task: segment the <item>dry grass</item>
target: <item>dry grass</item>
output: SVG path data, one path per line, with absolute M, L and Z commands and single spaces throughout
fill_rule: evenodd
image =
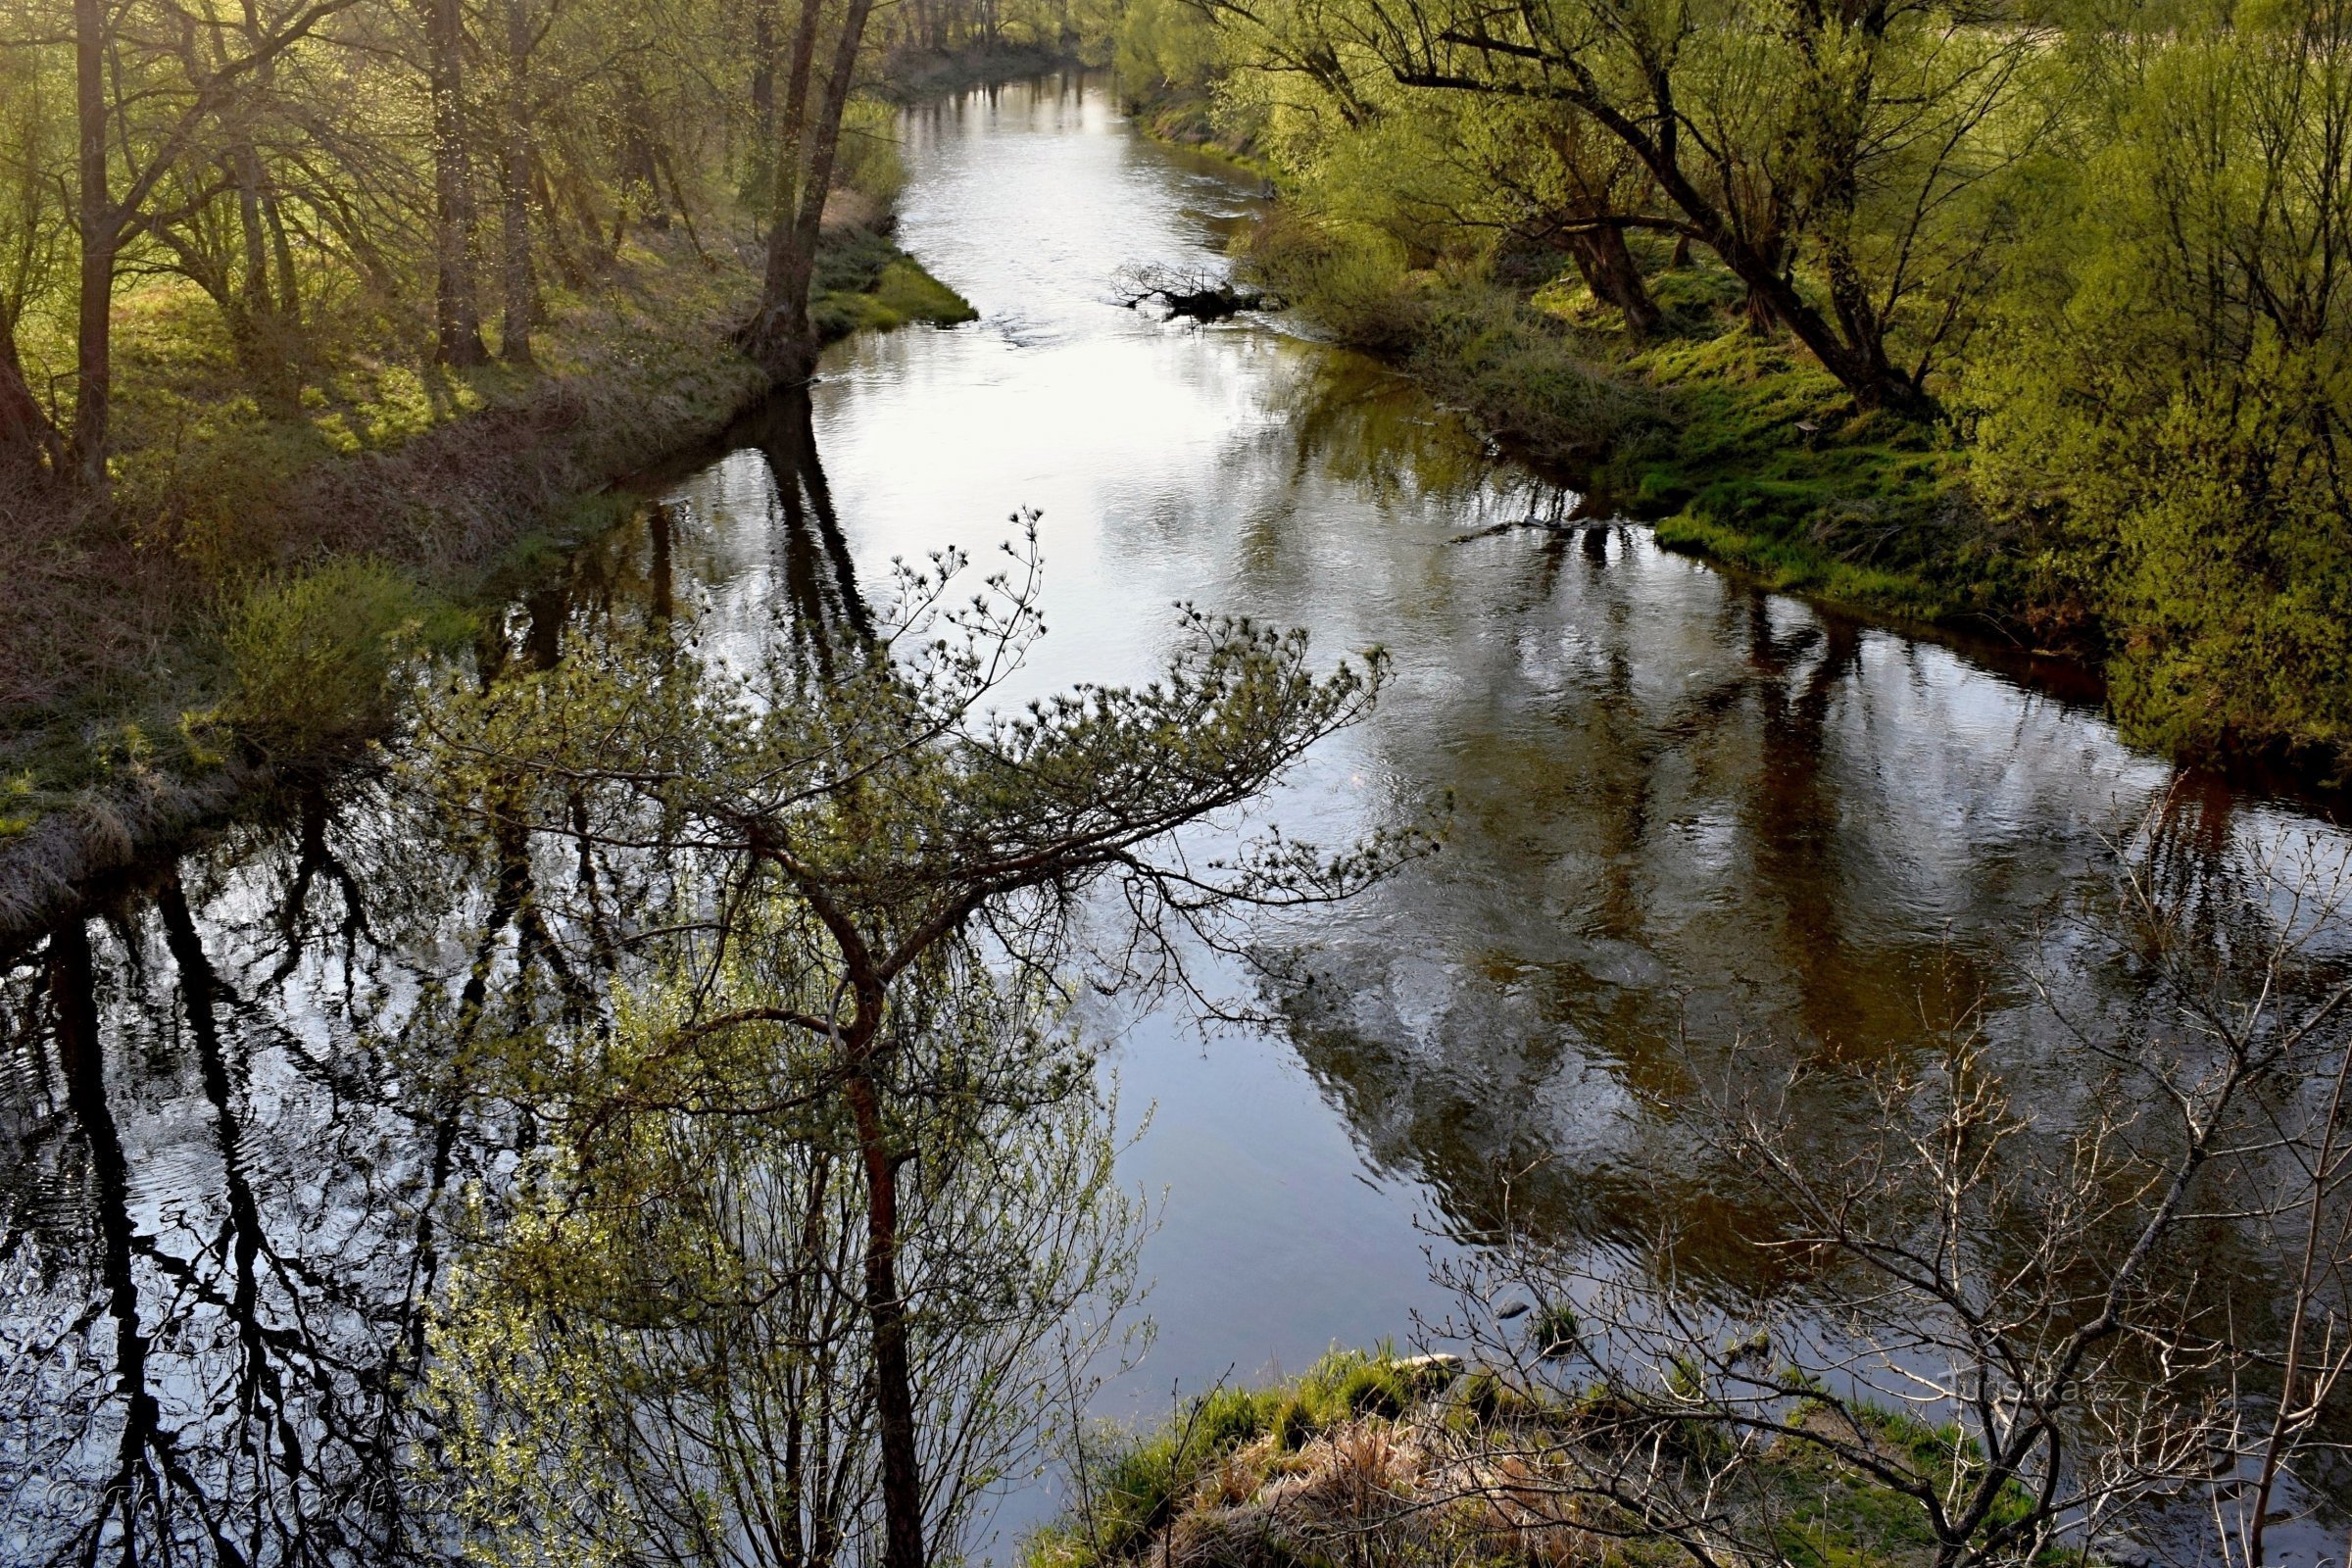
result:
M 1565 1568 L 1603 1561 L 1604 1542 L 1579 1523 L 1576 1506 L 1528 1455 L 1505 1446 L 1481 1449 L 1438 1406 L 1424 1405 L 1402 1418 L 1373 1415 L 1349 1420 L 1287 1453 L 1272 1434 L 1257 1439 L 1217 1460 L 1180 1501 L 1168 1526 L 1137 1560 L 1169 1568 L 1267 1568 L 1271 1565 L 1323 1563 L 1357 1568 L 1493 1563 L 1503 1559 Z
M 1256 1392 L 1220 1388 L 1081 1470 L 1078 1503 L 1027 1544 L 1023 1568 L 1649 1568 L 1690 1560 L 1676 1535 L 1699 1544 L 1724 1568 L 1924 1568 L 1936 1545 L 1918 1505 L 1817 1446 L 1785 1437 L 1736 1444 L 1714 1428 L 1632 1406 L 1596 1392 L 1470 1369 L 1451 1357 L 1401 1357 L 1337 1350 L 1293 1383 Z M 1878 1437 L 1935 1474 L 1956 1439 L 1899 1414 L 1863 1412 Z

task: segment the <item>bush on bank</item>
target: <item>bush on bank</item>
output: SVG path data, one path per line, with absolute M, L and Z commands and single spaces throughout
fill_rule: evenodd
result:
M 1648 1465 L 1698 1487 L 1717 1469 L 1728 1484 L 1715 1499 L 1722 1539 L 1769 1543 L 1769 1561 L 1828 1568 L 1889 1568 L 1927 1560 L 1936 1544 L 1915 1500 L 1799 1442 L 1784 1441 L 1762 1457 L 1733 1454 L 1718 1434 L 1698 1426 L 1638 1438 L 1602 1394 L 1568 1390 L 1542 1398 L 1447 1356 L 1399 1357 L 1388 1348 L 1333 1351 L 1297 1380 L 1256 1391 L 1221 1387 L 1183 1405 L 1159 1428 L 1130 1437 L 1079 1468 L 1073 1504 L 1026 1544 L 1022 1568 L 1327 1568 L 1370 1562 L 1404 1568 L 1548 1563 L 1623 1568 L 1690 1561 L 1680 1544 L 1642 1529 L 1637 1496 L 1606 1494 Z M 1969 1449 L 1956 1434 L 1895 1411 L 1870 1411 L 1873 1443 L 1934 1474 Z M 1614 1446 L 1640 1441 L 1655 1450 L 1629 1468 Z M 1984 1525 L 1995 1530 L 2027 1500 L 2021 1489 Z M 1788 1412 L 1793 1425 L 1827 1418 L 1800 1405 Z M 2052 1565 L 2080 1559 L 2053 1550 Z

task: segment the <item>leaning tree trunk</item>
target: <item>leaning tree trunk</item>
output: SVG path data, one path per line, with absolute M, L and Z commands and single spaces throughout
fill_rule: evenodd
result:
M 1785 326 L 1851 395 L 1858 410 L 1888 410 L 1916 418 L 1931 418 L 1939 412 L 1934 400 L 1887 362 L 1882 335 L 1851 342 L 1798 290 L 1787 268 L 1786 243 L 1777 232 L 1759 241 L 1744 240 L 1722 212 L 1697 189 L 1666 150 L 1621 117 L 1610 126 L 1643 161 L 1665 193 L 1690 221 L 1691 231 L 1747 286 L 1750 321 L 1776 321 Z
M 1610 226 L 1570 232 L 1566 238 L 1571 257 L 1594 298 L 1621 311 L 1629 330 L 1639 336 L 1647 336 L 1659 326 L 1663 315 L 1651 295 L 1620 228 Z

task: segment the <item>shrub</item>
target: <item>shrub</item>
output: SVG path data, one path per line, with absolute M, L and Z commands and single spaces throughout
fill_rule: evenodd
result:
M 1336 235 L 1306 219 L 1279 212 L 1253 228 L 1243 247 L 1242 264 L 1249 278 L 1278 296 L 1338 341 L 1375 353 L 1405 353 L 1418 340 L 1427 324 L 1427 299 L 1405 267 L 1401 248 L 1382 235 Z
M 463 616 L 435 606 L 407 579 L 378 562 L 343 559 L 307 573 L 265 580 L 245 592 L 227 612 L 222 639 L 236 685 L 226 712 L 242 733 L 264 752 L 290 760 L 332 753 L 381 730 L 391 722 L 396 702 L 391 679 L 401 661 L 412 652 L 451 643 L 464 631 Z
M 1976 473 L 1994 505 L 2037 534 L 2059 581 L 2080 586 L 2106 623 L 2113 707 L 2129 738 L 2168 752 L 2205 757 L 2283 743 L 2332 758 L 2339 771 L 2352 748 L 2352 549 L 2346 546 L 2338 485 L 2352 443 L 2341 433 L 2352 393 L 2331 350 L 2292 350 L 2266 333 L 2240 365 L 2181 365 L 2161 384 L 2082 397 L 2069 379 L 2024 359 L 1984 381 L 2008 396 L 1980 416 Z

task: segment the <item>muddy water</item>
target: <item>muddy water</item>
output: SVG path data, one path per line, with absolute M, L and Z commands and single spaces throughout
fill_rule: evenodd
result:
M 1749 1267 L 1728 1238 L 1744 1197 L 1682 1110 L 1695 1077 L 1737 1073 L 1752 1051 L 1869 1060 L 1910 1052 L 1972 999 L 2012 1059 L 2030 1065 L 2049 1027 L 2028 978 L 2038 972 L 2085 1009 L 2129 1009 L 2105 979 L 2095 896 L 2112 872 L 2107 840 L 2171 790 L 2163 850 L 2183 877 L 2224 888 L 2265 844 L 2336 830 L 2290 808 L 2174 774 L 2123 746 L 2095 710 L 1944 647 L 1838 620 L 1659 551 L 1640 528 L 1568 523 L 1571 497 L 1510 464 L 1381 369 L 1259 320 L 1196 330 L 1117 308 L 1111 281 L 1135 263 L 1210 267 L 1255 193 L 1226 170 L 1135 138 L 1099 81 L 1062 80 L 973 94 L 909 115 L 903 240 L 981 310 L 979 323 L 845 345 L 811 394 L 750 420 L 726 452 L 663 484 L 664 512 L 596 547 L 506 616 L 501 656 L 547 659 L 623 619 L 691 611 L 712 640 L 754 639 L 779 600 L 805 617 L 857 621 L 886 593 L 890 561 L 956 543 L 985 561 L 1020 508 L 1041 512 L 1049 637 L 1005 696 L 1148 675 L 1171 640 L 1179 601 L 1308 627 L 1326 655 L 1384 646 L 1396 679 L 1373 722 L 1325 746 L 1267 809 L 1291 833 L 1329 838 L 1452 805 L 1445 850 L 1337 915 L 1265 933 L 1317 976 L 1279 1029 L 1201 1035 L 1178 1006 L 1095 1016 L 1130 1114 L 1155 1107 L 1122 1171 L 1165 1201 L 1145 1256 L 1158 1340 L 1103 1407 L 1151 1413 L 1174 1386 L 1300 1366 L 1328 1346 L 1409 1334 L 1415 1313 L 1443 1311 L 1427 1264 L 1491 1236 L 1502 1206 L 1558 1238 L 1630 1252 L 1671 1218 L 1698 1274 Z M 0 1561 L 133 1560 L 167 1538 L 197 1561 L 374 1560 L 432 1539 L 429 1502 L 396 1485 L 408 1378 L 464 1185 L 495 1178 L 525 1130 L 492 1123 L 413 1069 L 416 1019 L 499 1000 L 502 896 L 385 783 L 349 780 L 150 873 L 117 907 L 25 949 L 0 978 Z M 1000 1511 L 1001 1542 L 1052 1504 L 1031 1488 Z

